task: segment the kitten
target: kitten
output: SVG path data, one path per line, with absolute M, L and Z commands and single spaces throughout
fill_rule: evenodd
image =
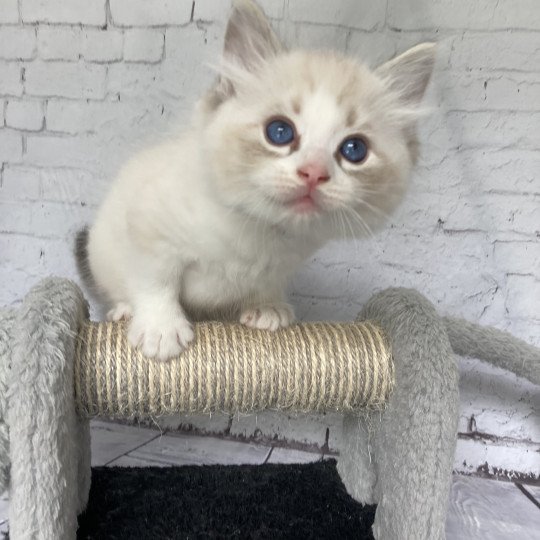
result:
M 415 123 L 420 102 L 433 69 L 435 45 L 423 43 L 373 71 L 351 59 L 329 52 L 284 51 L 260 8 L 252 0 L 236 0 L 227 27 L 219 81 L 198 104 L 192 126 L 179 138 L 137 155 L 123 168 L 99 211 L 93 228 L 80 232 L 76 251 L 81 276 L 109 306 L 108 319 L 130 318 L 128 340 L 146 356 L 165 360 L 179 354 L 194 338 L 190 319 L 216 318 L 235 319 L 250 327 L 273 330 L 289 325 L 295 317 L 284 293 L 288 279 L 303 261 L 330 239 L 350 235 L 360 236 L 381 224 L 402 198 L 416 155 Z

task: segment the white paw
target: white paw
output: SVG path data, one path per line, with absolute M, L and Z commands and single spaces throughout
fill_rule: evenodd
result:
M 130 319 L 132 316 L 132 312 L 131 307 L 129 304 L 122 302 L 118 302 L 112 309 L 107 312 L 106 317 L 107 321 L 117 321 Z
M 255 308 L 250 308 L 243 311 L 240 317 L 240 322 L 245 325 L 252 328 L 275 331 L 279 328 L 289 326 L 294 320 L 294 314 L 291 306 L 287 304 L 281 304 L 277 305 L 266 305 Z
M 148 358 L 155 358 L 162 361 L 165 361 L 177 356 L 183 351 L 194 338 L 194 332 L 191 323 L 185 318 L 180 316 L 172 317 L 168 320 L 153 320 L 143 317 L 134 317 L 130 325 L 128 333 L 128 340 L 132 346 L 139 348 L 144 356 Z

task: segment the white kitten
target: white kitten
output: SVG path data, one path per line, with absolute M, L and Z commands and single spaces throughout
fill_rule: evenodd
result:
M 260 9 L 250 0 L 236 1 L 227 27 L 220 80 L 197 107 L 193 125 L 179 138 L 140 154 L 124 167 L 99 211 L 93 228 L 81 232 L 76 246 L 80 273 L 110 307 L 109 320 L 132 317 L 127 338 L 147 356 L 165 360 L 180 353 L 195 336 L 188 318 L 234 318 L 251 327 L 273 330 L 293 322 L 293 310 L 284 297 L 287 280 L 303 261 L 330 239 L 348 234 L 360 235 L 381 224 L 402 198 L 416 154 L 415 122 L 419 104 L 433 68 L 434 45 L 419 45 L 373 72 L 351 59 L 335 54 L 283 50 Z

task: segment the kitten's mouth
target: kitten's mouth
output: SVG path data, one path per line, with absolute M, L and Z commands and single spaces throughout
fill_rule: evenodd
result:
M 290 200 L 285 204 L 290 208 L 296 212 L 301 213 L 308 213 L 316 211 L 320 208 L 316 202 L 313 197 L 311 192 L 307 194 Z

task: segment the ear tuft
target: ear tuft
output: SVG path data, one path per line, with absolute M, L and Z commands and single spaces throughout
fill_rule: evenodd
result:
M 234 0 L 233 5 L 233 10 L 230 16 L 225 34 L 224 55 L 224 60 L 251 71 L 256 68 L 267 59 L 277 55 L 283 48 L 279 40 L 273 31 L 268 20 L 260 7 L 252 0 Z
M 434 68 L 437 46 L 433 43 L 422 43 L 410 49 L 404 53 L 389 61 L 377 68 L 376 73 L 387 82 L 391 89 L 398 93 L 403 102 L 410 106 L 417 106 L 422 99 Z

